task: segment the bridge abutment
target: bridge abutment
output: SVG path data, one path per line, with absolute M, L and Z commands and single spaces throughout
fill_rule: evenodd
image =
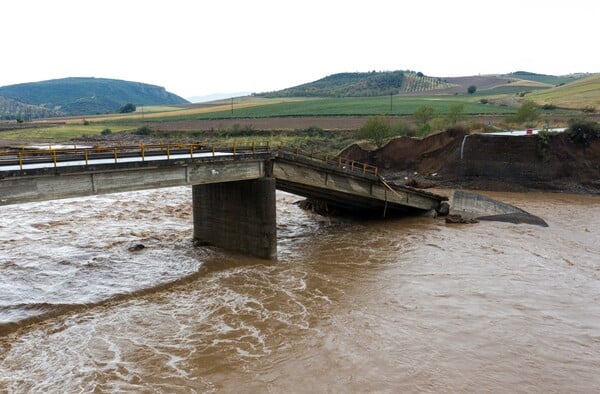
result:
M 207 244 L 267 259 L 275 259 L 277 255 L 276 220 L 276 203 L 275 199 L 276 183 L 275 178 L 261 178 L 254 180 L 193 185 L 194 240 L 200 244 Z

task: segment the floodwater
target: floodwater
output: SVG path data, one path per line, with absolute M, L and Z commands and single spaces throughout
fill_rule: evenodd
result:
M 162 392 L 166 393 L 237 392 L 309 393 L 316 392 L 599 392 L 600 380 L 600 197 L 553 194 L 489 194 L 546 219 L 549 228 L 488 221 L 469 225 L 446 225 L 442 219 L 404 218 L 382 221 L 319 217 L 296 207 L 297 196 L 278 192 L 278 261 L 265 261 L 212 248 L 195 248 L 192 244 L 191 189 L 175 188 L 0 207 L 0 392 Z M 139 243 L 146 247 L 140 250 L 130 249 Z

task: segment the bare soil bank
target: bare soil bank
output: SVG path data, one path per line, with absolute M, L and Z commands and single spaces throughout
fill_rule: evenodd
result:
M 567 133 L 553 134 L 542 137 L 533 135 L 529 136 L 504 136 L 484 134 L 468 134 L 460 130 L 450 130 L 421 139 L 404 137 L 396 138 L 382 148 L 374 151 L 367 151 L 355 144 L 340 153 L 344 158 L 368 163 L 379 167 L 386 178 L 392 181 L 418 187 L 446 187 L 501 191 L 522 191 L 541 190 L 593 194 L 600 194 L 600 140 L 596 139 L 585 143 L 574 141 Z

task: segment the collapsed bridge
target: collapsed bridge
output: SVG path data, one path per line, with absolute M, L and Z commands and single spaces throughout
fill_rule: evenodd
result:
M 218 148 L 199 144 L 159 144 L 111 147 L 86 147 L 59 149 L 13 149 L 0 152 L 0 206 L 28 202 L 185 185 L 192 186 L 194 238 L 199 244 L 208 244 L 268 259 L 276 258 L 277 250 L 275 192 L 278 189 L 323 202 L 329 206 L 356 213 L 360 212 L 384 216 L 417 213 L 439 208 L 445 197 L 408 187 L 390 186 L 379 175 L 376 167 L 340 158 L 317 158 L 309 155 L 263 146 L 255 146 Z

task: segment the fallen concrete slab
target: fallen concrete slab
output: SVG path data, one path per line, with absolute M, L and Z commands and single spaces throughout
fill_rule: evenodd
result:
M 458 215 L 468 220 L 474 219 L 479 220 L 496 221 L 537 225 L 544 227 L 548 227 L 548 225 L 544 220 L 521 209 L 512 205 L 475 193 L 458 190 L 455 190 L 450 198 L 450 215 Z

